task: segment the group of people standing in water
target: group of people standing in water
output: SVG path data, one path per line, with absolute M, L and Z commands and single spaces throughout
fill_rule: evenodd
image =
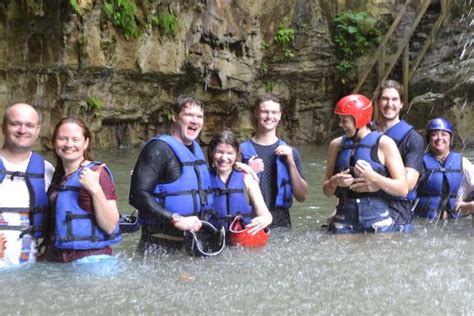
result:
M 445 118 L 435 118 L 429 122 L 426 131 L 427 150 L 423 139 L 410 124 L 400 118 L 400 112 L 403 106 L 403 93 L 401 85 L 392 79 L 382 82 L 376 93 L 378 116 L 377 121 L 372 121 L 373 106 L 371 100 L 362 95 L 355 94 L 344 97 L 337 103 L 334 113 L 339 116 L 339 125 L 344 131 L 344 135 L 331 141 L 329 148 L 326 173 L 323 189 L 326 196 L 335 195 L 338 199 L 336 211 L 329 220 L 330 230 L 335 233 L 380 232 L 410 232 L 412 228 L 412 219 L 416 216 L 434 220 L 460 217 L 474 213 L 474 203 L 471 196 L 474 189 L 474 171 L 471 162 L 457 153 L 451 152 L 454 136 L 454 128 Z
M 232 130 L 221 131 L 213 137 L 207 149 L 207 158 L 197 142 L 204 120 L 204 104 L 193 96 L 180 96 L 173 105 L 172 134 L 153 137 L 142 148 L 132 173 L 129 203 L 138 210 L 141 235 L 138 249 L 141 254 L 185 248 L 188 239 L 200 254 L 208 254 L 210 250 L 201 248 L 205 238 L 198 240 L 197 233 L 211 229 L 213 243 L 219 243 L 220 250 L 225 242 L 247 246 L 265 245 L 269 227 L 291 226 L 290 208 L 294 197 L 300 203 L 308 197 L 308 184 L 304 178 L 301 157 L 297 149 L 287 144 L 276 135 L 282 112 L 280 98 L 271 94 L 263 94 L 255 102 L 256 134 L 240 144 Z M 426 137 L 429 146 L 426 152 L 423 138 L 406 122 L 399 118 L 403 96 L 400 84 L 389 79 L 382 84 L 377 94 L 378 120 L 372 121 L 373 104 L 366 96 L 355 94 L 346 96 L 337 103 L 335 110 L 345 134 L 330 142 L 323 192 L 328 196 L 338 197 L 336 210 L 329 220 L 329 230 L 336 233 L 383 232 L 410 232 L 414 215 L 435 219 L 453 218 L 474 213 L 474 203 L 468 197 L 474 189 L 474 170 L 468 159 L 450 151 L 455 131 L 447 120 L 439 118 L 429 122 Z M 65 117 L 55 125 L 52 141 L 56 163 L 55 167 L 31 149 L 40 133 L 41 114 L 36 107 L 23 103 L 17 103 L 6 108 L 1 128 L 5 138 L 0 155 L 0 268 L 41 260 L 56 262 L 94 262 L 110 258 L 113 245 L 121 241 L 120 216 L 112 173 L 105 164 L 94 160 L 92 150 L 92 137 L 87 125 L 78 117 Z

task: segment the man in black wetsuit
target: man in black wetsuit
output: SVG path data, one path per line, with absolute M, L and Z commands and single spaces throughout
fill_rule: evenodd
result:
M 183 245 L 183 231 L 198 231 L 201 226 L 200 217 L 212 206 L 212 199 L 208 192 L 210 183 L 207 168 L 202 151 L 196 140 L 202 128 L 204 119 L 204 106 L 200 101 L 191 96 L 180 96 L 173 105 L 173 123 L 172 134 L 155 137 L 146 143 L 140 153 L 133 171 L 130 190 L 129 203 L 139 210 L 139 214 L 142 227 L 142 234 L 138 248 L 139 252 L 152 252 L 158 249 L 167 250 L 171 248 L 180 249 Z
M 403 106 L 403 90 L 401 86 L 397 81 L 391 80 L 386 80 L 380 86 L 376 93 L 375 99 L 377 104 L 378 112 L 378 117 L 376 123 L 376 128 L 395 141 L 402 157 L 406 172 L 409 190 L 409 194 L 404 198 L 392 198 L 390 205 L 397 214 L 397 223 L 403 227 L 408 231 L 411 229 L 411 223 L 413 216 L 414 203 L 416 203 L 416 187 L 421 174 L 423 171 L 423 154 L 425 150 L 425 143 L 423 137 L 409 124 L 405 121 L 400 119 L 400 112 Z M 375 184 L 366 181 L 353 184 L 350 188 L 359 192 L 376 191 L 380 189 Z
M 308 197 L 308 185 L 303 176 L 301 157 L 297 149 L 289 146 L 276 136 L 277 128 L 281 118 L 281 104 L 280 100 L 277 96 L 270 94 L 264 94 L 257 99 L 255 113 L 257 125 L 255 136 L 241 144 L 241 149 L 243 157 L 243 161 L 250 165 L 255 172 L 259 175 L 260 181 L 260 186 L 264 200 L 273 217 L 272 227 L 291 226 L 289 210 L 292 204 L 293 195 L 297 201 L 302 202 Z

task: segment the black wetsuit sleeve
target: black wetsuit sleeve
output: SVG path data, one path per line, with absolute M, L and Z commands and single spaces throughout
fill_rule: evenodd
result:
M 409 135 L 407 135 L 406 147 L 403 149 L 402 156 L 405 167 L 408 167 L 417 170 L 421 175 L 423 172 L 423 156 L 425 149 L 425 143 L 423 137 L 417 132 L 413 130 Z
M 141 150 L 132 174 L 129 199 L 129 203 L 141 212 L 152 214 L 166 220 L 171 221 L 171 213 L 157 203 L 153 196 L 154 187 L 158 184 L 169 183 L 177 180 L 181 174 L 181 169 L 180 164 L 175 154 L 167 144 L 159 140 L 155 140 L 150 142 Z

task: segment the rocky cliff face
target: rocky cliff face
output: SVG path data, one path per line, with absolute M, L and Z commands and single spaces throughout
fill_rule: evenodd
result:
M 0 4 L 0 116 L 5 105 L 20 101 L 32 102 L 43 110 L 42 146 L 48 146 L 54 124 L 60 117 L 70 114 L 80 115 L 89 123 L 97 147 L 137 146 L 156 133 L 168 130 L 170 125 L 170 105 L 181 93 L 192 94 L 202 99 L 206 106 L 206 119 L 201 139 L 205 144 L 215 131 L 225 128 L 233 129 L 244 139 L 254 130 L 252 105 L 257 95 L 269 89 L 284 98 L 284 116 L 279 135 L 295 143 L 326 142 L 335 129 L 333 107 L 338 96 L 335 81 L 336 52 L 331 31 L 331 19 L 338 10 L 367 11 L 377 17 L 388 21 L 395 16 L 400 0 L 347 1 L 301 0 L 211 0 L 205 1 L 135 0 L 141 36 L 128 39 L 106 17 L 103 11 L 105 0 L 77 0 L 84 13 L 77 14 L 68 0 L 4 0 Z M 446 115 L 455 121 L 466 143 L 472 142 L 472 79 L 472 16 L 464 1 L 457 0 L 450 24 L 446 26 L 411 83 L 411 108 L 406 118 L 422 128 L 427 119 L 419 114 Z M 180 25 L 175 35 L 166 35 L 150 22 L 153 15 L 160 11 L 174 13 Z M 294 56 L 287 58 L 273 38 L 283 23 L 295 29 L 295 41 L 287 46 Z
M 36 103 L 45 113 L 42 135 L 43 146 L 47 144 L 54 124 L 60 117 L 69 114 L 78 114 L 87 120 L 95 136 L 96 145 L 102 147 L 138 145 L 151 136 L 169 127 L 169 106 L 177 96 L 184 93 L 196 95 L 206 104 L 206 122 L 201 138 L 205 143 L 215 131 L 231 127 L 243 137 L 248 137 L 253 129 L 251 105 L 256 96 L 269 88 L 284 98 L 285 118 L 280 134 L 296 142 L 322 142 L 330 129 L 329 118 L 335 96 L 333 87 L 335 56 L 327 14 L 317 1 L 253 1 L 249 0 L 229 1 L 222 0 L 200 1 L 169 1 L 165 7 L 160 1 L 136 1 L 142 32 L 140 37 L 126 40 L 122 33 L 105 18 L 102 1 L 78 1 L 85 7 L 82 15 L 75 13 L 68 1 L 56 0 L 31 1 L 4 1 L 0 6 L 0 103 L 4 105 L 21 100 Z M 163 8 L 173 12 L 178 18 L 179 28 L 175 36 L 164 36 L 149 22 L 149 15 Z M 296 56 L 286 59 L 273 38 L 284 19 L 296 30 L 296 38 L 291 48 Z
M 407 118 L 420 128 L 424 128 L 428 120 L 442 115 L 455 124 L 457 137 L 456 142 L 464 147 L 474 147 L 474 105 L 474 63 L 473 44 L 474 34 L 472 4 L 468 1 L 455 1 L 450 13 L 450 18 L 441 30 L 437 38 L 410 82 L 410 109 L 407 114 Z

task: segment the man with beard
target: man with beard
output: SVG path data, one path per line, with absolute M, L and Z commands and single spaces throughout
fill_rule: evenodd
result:
M 375 99 L 377 104 L 378 116 L 376 123 L 376 128 L 395 141 L 402 157 L 405 167 L 409 191 L 408 195 L 404 197 L 398 197 L 392 196 L 390 204 L 393 215 L 397 222 L 404 231 L 409 231 L 412 229 L 411 224 L 413 216 L 413 211 L 416 201 L 416 187 L 423 170 L 423 156 L 425 145 L 423 138 L 413 127 L 405 121 L 400 119 L 400 112 L 404 105 L 402 102 L 403 98 L 403 91 L 402 87 L 397 81 L 391 80 L 386 80 L 380 86 L 376 93 Z M 353 184 L 350 189 L 360 192 L 373 192 L 380 189 L 376 184 L 366 179 L 360 181 Z

